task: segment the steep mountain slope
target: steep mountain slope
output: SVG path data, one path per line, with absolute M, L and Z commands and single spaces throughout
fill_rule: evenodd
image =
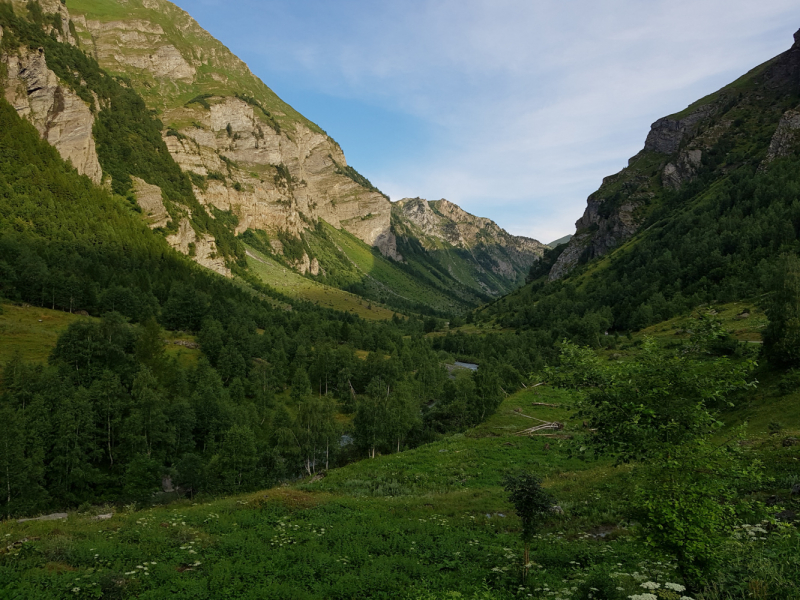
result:
M 544 259 L 530 270 L 531 285 L 477 314 L 479 319 L 494 317 L 504 325 L 548 331 L 553 339 L 568 337 L 595 344 L 602 343 L 604 333 L 610 330 L 635 330 L 692 309 L 703 303 L 749 299 L 764 301 L 783 254 L 797 254 L 800 250 L 800 59 L 800 31 L 790 50 L 763 64 L 731 84 L 682 111 L 654 123 L 643 150 L 620 173 L 606 178 L 598 191 L 589 197 L 587 209 L 578 223 L 576 235 L 568 244 L 546 252 Z
M 188 14 L 165 0 L 91 0 L 27 2 L 15 0 L 3 53 L 5 96 L 78 171 L 138 203 L 150 228 L 161 230 L 171 245 L 204 266 L 227 276 L 247 267 L 246 250 L 233 236 L 261 239 L 261 249 L 300 273 L 379 299 L 395 299 L 395 307 L 461 311 L 511 290 L 538 255 L 535 241 L 524 248 L 495 226 L 484 229 L 481 255 L 467 252 L 439 267 L 439 250 L 408 237 L 410 227 L 403 227 L 409 258 L 398 253 L 390 200 L 347 163 L 341 148 L 318 127 L 286 104 L 225 47 L 201 28 Z M 377 249 L 396 273 L 373 286 L 374 274 L 362 272 L 323 234 L 323 222 Z M 419 278 L 423 302 L 404 299 L 408 287 L 394 290 L 391 279 Z M 416 256 L 434 267 L 415 268 L 412 248 L 435 252 L 437 256 Z M 457 288 L 457 302 L 446 301 L 448 286 Z M 143 143 L 127 143 L 130 132 Z M 81 51 L 97 61 L 86 61 Z
M 392 230 L 397 240 L 398 250 L 406 260 L 415 257 L 422 261 L 436 264 L 436 270 L 454 279 L 459 283 L 477 293 L 491 298 L 514 289 L 533 263 L 541 257 L 545 246 L 532 238 L 511 235 L 489 219 L 473 216 L 447 200 L 427 201 L 416 198 L 400 200 L 392 205 Z
M 584 215 L 576 222 L 576 233 L 551 270 L 550 280 L 560 279 L 580 262 L 603 255 L 632 237 L 641 227 L 656 208 L 677 194 L 685 194 L 687 189 L 697 191 L 722 179 L 734 169 L 744 165 L 759 166 L 762 172 L 774 159 L 790 155 L 795 149 L 796 133 L 800 127 L 800 115 L 795 111 L 800 89 L 800 31 L 790 50 L 759 66 L 728 86 L 702 99 L 680 112 L 658 120 L 652 126 L 641 152 L 629 160 L 628 168 L 604 179 L 600 189 L 589 197 Z
M 392 255 L 393 243 L 389 229 L 389 202 L 377 190 L 361 183 L 349 167 L 340 147 L 319 128 L 282 101 L 248 69 L 246 65 L 198 25 L 189 15 L 165 0 L 99 2 L 95 0 L 82 0 L 68 4 L 79 44 L 107 71 L 127 77 L 149 106 L 159 111 L 166 130 L 164 137 L 171 154 L 185 172 L 193 174 L 196 195 L 202 204 L 225 211 L 231 210 L 239 216 L 236 234 L 249 229 L 284 230 L 296 235 L 321 218 Z

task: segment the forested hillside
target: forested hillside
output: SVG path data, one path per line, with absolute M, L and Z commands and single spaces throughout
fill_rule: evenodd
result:
M 702 113 L 703 119 L 693 121 L 692 129 L 680 130 L 667 149 L 655 142 L 666 126 L 657 121 L 645 147 L 620 174 L 607 178 L 600 190 L 590 197 L 586 215 L 578 223 L 579 231 L 569 244 L 547 251 L 542 262 L 531 267 L 528 286 L 475 313 L 478 321 L 489 319 L 519 330 L 548 331 L 553 342 L 565 337 L 594 346 L 605 343 L 604 334 L 637 330 L 686 312 L 701 304 L 747 299 L 763 303 L 782 269 L 778 265 L 783 255 L 796 255 L 800 249 L 800 148 L 795 111 L 800 101 L 800 44 L 677 116 Z M 674 169 L 691 155 L 699 161 L 678 177 Z M 614 226 L 634 214 L 627 233 Z
M 72 323 L 60 337 L 46 365 L 11 359 L 2 374 L 2 460 L 3 513 L 7 516 L 84 502 L 149 498 L 166 474 L 185 492 L 244 490 L 262 486 L 369 451 L 400 449 L 478 421 L 500 401 L 496 380 L 489 369 L 462 382 L 457 396 L 429 343 L 421 337 L 423 321 L 403 319 L 371 324 L 349 314 L 320 309 L 301 302 L 292 305 L 254 278 L 250 284 L 232 282 L 196 265 L 169 247 L 162 236 L 150 231 L 130 202 L 77 174 L 4 100 L 0 102 L 0 293 L 7 300 L 92 315 Z M 163 328 L 195 338 L 203 355 L 192 365 L 165 356 Z M 354 429 L 335 417 L 342 410 L 357 415 Z M 341 434 L 348 430 L 356 443 L 348 448 L 340 446 Z M 431 411 L 420 409 L 443 394 L 448 398 Z

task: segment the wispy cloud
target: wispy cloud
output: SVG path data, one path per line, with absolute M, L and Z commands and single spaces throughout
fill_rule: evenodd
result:
M 800 8 L 795 0 L 605 0 L 408 0 L 393 2 L 306 0 L 240 0 L 234 3 L 209 0 L 177 2 L 244 59 L 264 81 L 281 80 L 277 91 L 290 99 L 312 92 L 319 103 L 328 97 L 376 107 L 386 114 L 398 114 L 397 148 L 390 129 L 379 145 L 395 146 L 383 161 L 379 147 L 369 147 L 369 136 L 345 149 L 351 163 L 392 196 L 447 197 L 475 213 L 493 218 L 511 231 L 547 240 L 571 231 L 584 206 L 586 196 L 599 186 L 602 177 L 617 171 L 641 148 L 651 121 L 682 108 L 789 47 L 793 31 L 800 26 Z M 431 132 L 421 148 L 399 134 L 410 117 Z M 358 110 L 353 109 L 352 128 L 359 128 Z

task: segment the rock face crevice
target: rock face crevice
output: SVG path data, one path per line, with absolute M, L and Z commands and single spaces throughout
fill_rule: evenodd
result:
M 57 76 L 47 66 L 43 49 L 30 49 L 22 46 L 15 54 L 3 54 L 0 58 L 7 71 L 4 93 L 6 99 L 22 117 L 32 123 L 42 137 L 55 147 L 63 158 L 70 161 L 77 171 L 99 184 L 102 179 L 102 170 L 99 163 L 92 131 L 95 119 L 88 105 L 69 88 L 61 84 Z

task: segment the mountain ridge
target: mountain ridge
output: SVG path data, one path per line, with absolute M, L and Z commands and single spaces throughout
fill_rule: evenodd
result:
M 137 202 L 151 228 L 162 230 L 171 245 L 200 264 L 230 278 L 237 268 L 247 268 L 243 250 L 219 238 L 245 235 L 249 231 L 266 233 L 270 247 L 262 247 L 302 274 L 317 277 L 337 268 L 325 262 L 326 251 L 316 256 L 310 248 L 324 242 L 302 242 L 316 233 L 320 221 L 348 232 L 401 267 L 406 260 L 397 246 L 396 230 L 398 226 L 393 202 L 348 164 L 341 147 L 318 126 L 287 105 L 238 58 L 181 9 L 165 0 L 70 1 L 44 0 L 39 18 L 46 33 L 60 42 L 79 48 L 95 59 L 100 67 L 141 96 L 148 108 L 158 114 L 161 141 L 173 161 L 190 178 L 192 200 L 187 204 L 162 188 L 163 184 L 144 173 L 128 174 L 122 164 L 113 174 L 99 165 L 92 131 L 110 100 L 99 98 L 83 75 L 64 82 L 48 67 L 46 51 L 24 51 L 9 47 L 2 57 L 9 73 L 5 96 L 80 172 Z M 470 216 L 466 219 L 484 232 L 483 253 L 469 266 L 470 256 L 464 253 L 459 276 L 471 306 L 511 290 L 541 253 L 537 241 L 522 244 L 495 224 Z M 216 233 L 196 224 L 196 212 L 205 212 Z M 18 15 L 26 15 L 30 4 L 17 0 L 13 4 Z M 439 274 L 447 278 L 458 270 L 450 264 Z M 286 252 L 299 244 L 305 247 L 301 253 Z M 473 287 L 483 299 L 465 290 Z M 68 110 L 60 109 L 63 98 Z
M 747 92 L 757 86 L 772 94 L 795 93 L 800 84 L 800 30 L 794 34 L 794 43 L 788 50 L 756 67 L 732 83 L 690 105 L 686 109 L 660 119 L 653 123 L 641 151 L 629 160 L 628 166 L 616 174 L 605 178 L 600 188 L 587 199 L 587 208 L 575 224 L 576 232 L 551 269 L 549 276 L 551 281 L 561 279 L 580 262 L 601 256 L 633 237 L 640 229 L 665 190 L 675 192 L 692 183 L 707 166 L 709 153 L 739 124 L 736 119 L 724 119 L 724 115 L 738 108 L 746 108 L 751 101 Z M 772 137 L 768 154 L 759 158 L 760 168 L 765 168 L 775 157 L 788 154 L 793 141 L 794 132 L 799 126 L 793 106 L 782 111 L 780 125 Z

